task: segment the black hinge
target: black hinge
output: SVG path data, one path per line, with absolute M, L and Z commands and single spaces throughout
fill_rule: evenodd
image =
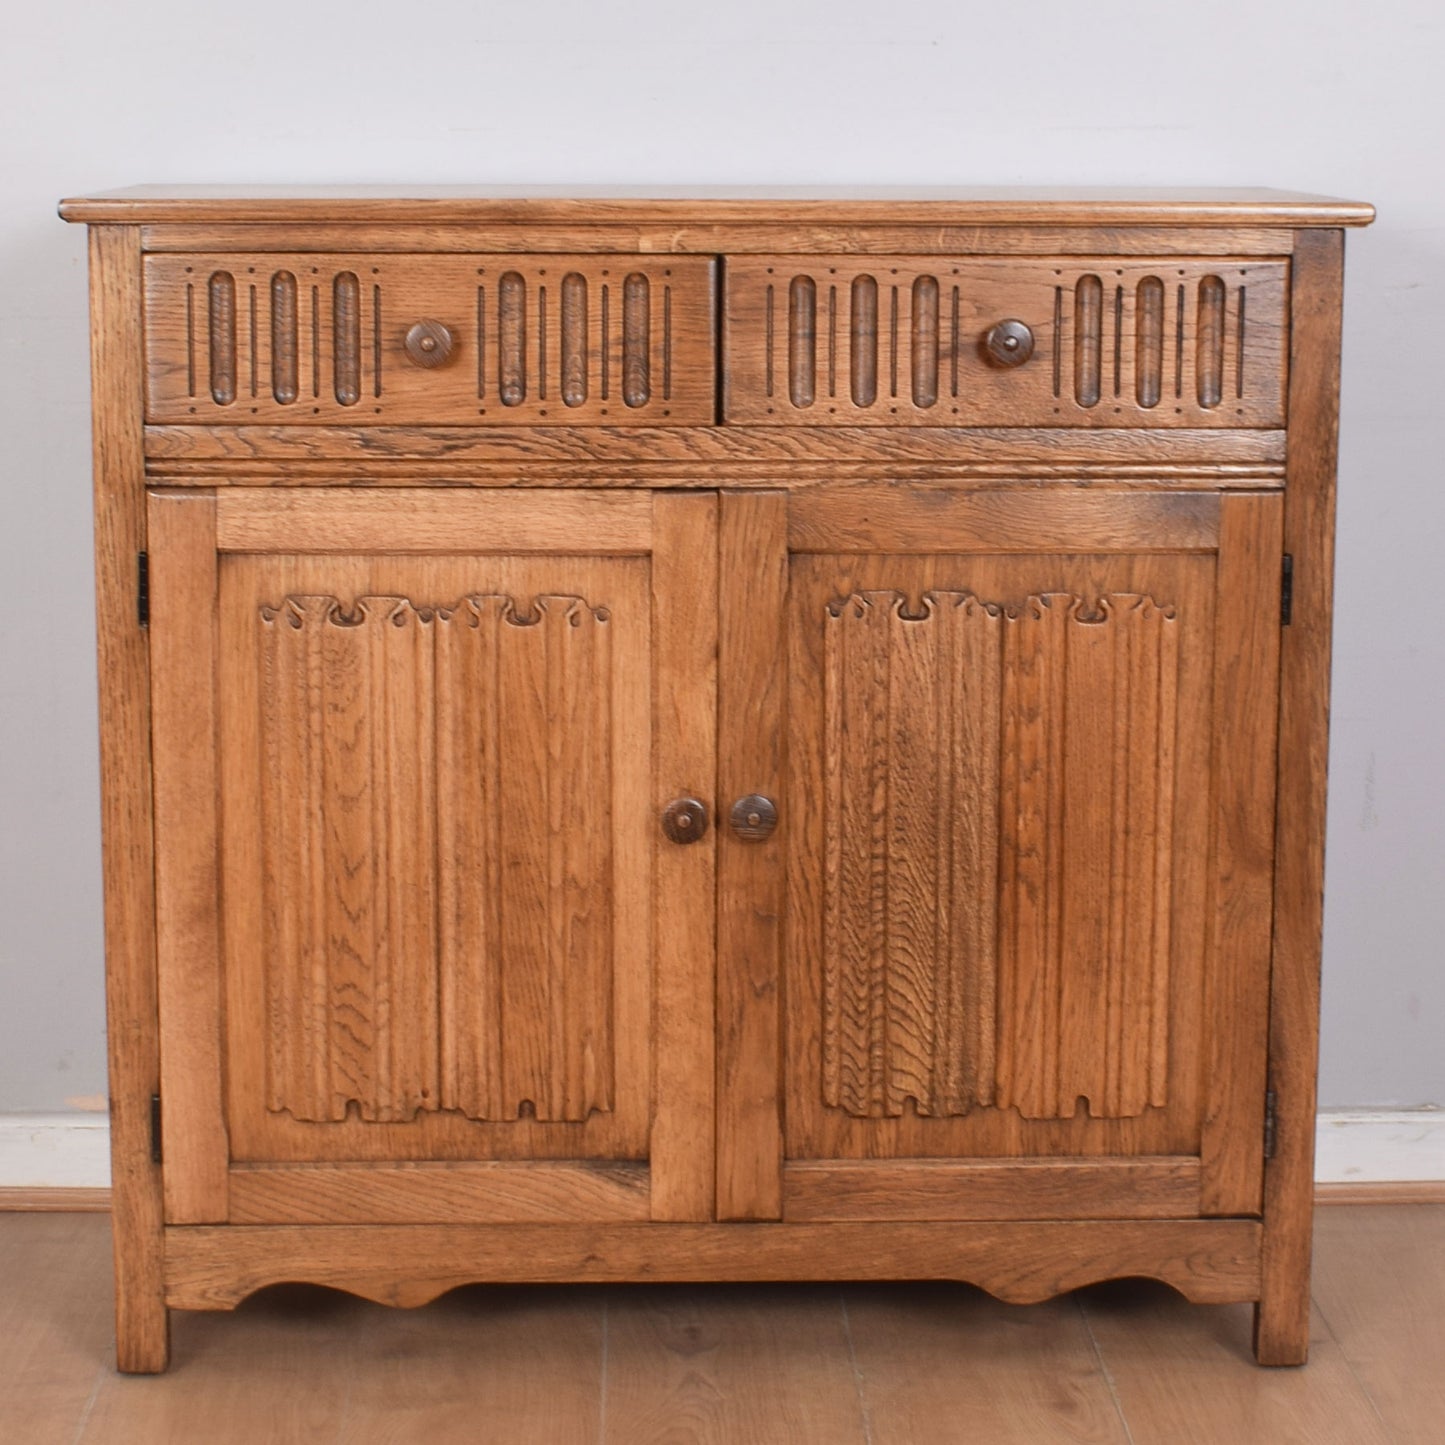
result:
M 1264 1160 L 1274 1159 L 1276 1147 L 1276 1092 L 1270 1089 L 1265 1095 L 1265 1108 L 1263 1150 Z
M 137 554 L 137 612 L 139 624 L 143 627 L 147 627 L 150 619 L 150 589 L 148 552 L 142 551 Z
M 1293 581 L 1293 558 L 1291 554 L 1284 554 L 1282 561 L 1281 588 L 1281 626 L 1290 626 L 1292 619 Z
M 160 1165 L 163 1161 L 161 1107 L 161 1099 L 159 1094 L 152 1094 L 150 1104 L 151 1153 L 152 1162 Z

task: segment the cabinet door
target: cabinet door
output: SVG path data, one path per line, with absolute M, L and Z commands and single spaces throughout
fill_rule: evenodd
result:
M 397 1221 L 706 1218 L 712 1207 L 712 1029 L 694 1001 L 712 988 L 713 838 L 682 848 L 663 839 L 657 816 L 674 794 L 712 797 L 714 756 L 716 498 L 626 493 L 228 488 L 151 494 L 149 524 L 163 1133 L 168 1221 Z M 666 900 L 668 928 L 653 919 L 656 900 Z
M 764 841 L 727 835 L 720 846 L 720 1060 L 719 1211 L 725 1216 L 807 1220 L 1194 1216 L 1259 1210 L 1270 946 L 1282 504 L 1278 493 L 1032 489 L 966 490 L 873 484 L 723 499 L 722 777 L 724 795 L 781 788 L 778 831 Z M 769 586 L 733 589 L 729 558 L 750 558 Z

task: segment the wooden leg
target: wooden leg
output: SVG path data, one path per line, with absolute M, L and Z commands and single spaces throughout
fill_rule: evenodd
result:
M 1303 1366 L 1308 1360 L 1310 1333 L 1310 1300 L 1308 1259 L 1302 1269 L 1294 1279 L 1283 1279 L 1279 1268 L 1265 1268 L 1262 1296 L 1255 1306 L 1254 1325 L 1254 1352 L 1258 1363 L 1263 1366 Z M 1266 1237 L 1266 1253 L 1269 1247 Z
M 145 549 L 143 416 L 142 258 L 140 229 L 133 226 L 99 226 L 90 232 L 94 419 L 95 528 L 107 1017 L 111 1119 L 112 1230 L 114 1243 L 118 1368 L 147 1374 L 167 1367 L 168 1335 L 163 1273 L 162 1173 L 152 1157 L 151 1100 L 159 1091 L 148 637 L 136 618 L 137 555 Z
M 1256 1321 L 1255 1353 L 1261 1365 L 1303 1365 L 1308 1352 L 1322 900 L 1335 474 L 1343 233 L 1337 229 L 1295 233 L 1290 305 L 1291 359 L 1288 423 L 1289 436 L 1284 549 L 1294 557 L 1292 624 L 1282 629 L 1274 932 L 1270 1010 L 1269 1086 L 1276 1094 L 1275 1146 L 1264 1172 L 1262 1275 Z
M 116 1317 L 116 1362 L 119 1372 L 130 1374 L 160 1374 L 168 1368 L 170 1351 L 169 1312 L 158 1296 L 141 1301 L 133 1299 L 118 1302 Z
M 115 1264 L 117 1368 L 124 1373 L 151 1374 L 164 1372 L 169 1362 L 169 1312 L 165 1304 L 161 1234 L 159 1228 L 147 1230 L 135 1220 L 122 1191 L 116 1198 L 113 1213 L 113 1241 Z

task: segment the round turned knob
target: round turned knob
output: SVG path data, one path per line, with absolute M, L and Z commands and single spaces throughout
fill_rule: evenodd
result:
M 444 323 L 431 319 L 422 319 L 415 323 L 406 334 L 404 346 L 409 359 L 419 366 L 433 368 L 444 365 L 452 356 L 455 346 L 454 334 Z
M 662 817 L 663 832 L 672 842 L 686 845 L 700 840 L 706 832 L 708 824 L 708 813 L 705 804 L 693 797 L 681 797 L 670 802 L 664 810 Z
M 775 803 L 765 795 L 751 794 L 740 798 L 734 803 L 730 811 L 730 822 L 736 836 L 743 841 L 763 841 L 771 835 L 777 825 L 778 815 Z
M 1026 362 L 1034 351 L 1034 336 L 1028 325 L 1020 320 L 1010 318 L 1001 321 L 990 327 L 983 337 L 983 350 L 987 359 L 994 365 L 1005 367 L 1016 367 Z

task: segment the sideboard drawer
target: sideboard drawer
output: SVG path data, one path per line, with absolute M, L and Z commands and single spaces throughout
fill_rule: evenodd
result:
M 728 422 L 816 425 L 1279 427 L 1284 424 L 1288 263 L 1272 260 L 1142 258 L 978 259 L 855 256 L 729 256 L 726 265 L 724 412 Z
M 713 262 L 710 258 L 623 255 L 219 253 L 149 255 L 145 261 L 146 408 L 150 422 L 207 424 L 376 422 L 406 424 L 702 424 L 714 421 L 715 357 Z

